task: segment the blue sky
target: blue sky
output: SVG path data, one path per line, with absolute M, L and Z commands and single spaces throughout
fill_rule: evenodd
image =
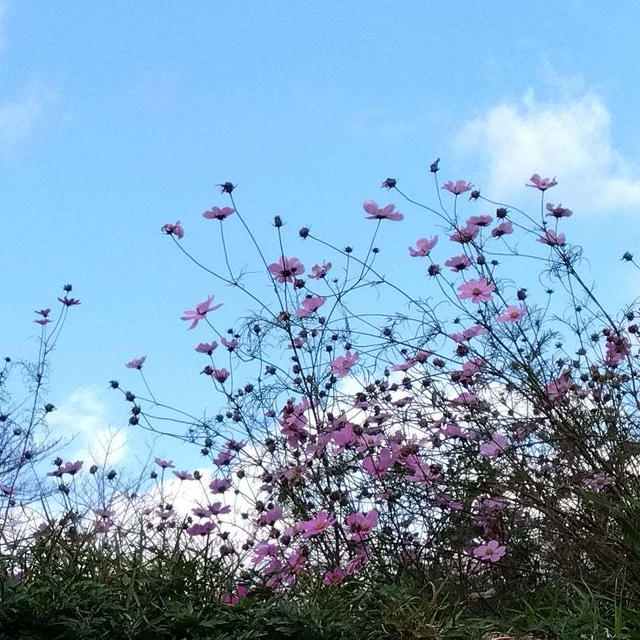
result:
M 560 183 L 552 197 L 577 211 L 565 229 L 591 256 L 592 277 L 607 278 L 606 295 L 618 302 L 637 295 L 638 278 L 617 259 L 630 245 L 629 224 L 636 224 L 640 197 L 640 88 L 637 83 L 639 4 L 618 2 L 615 11 L 603 11 L 601 2 L 426 2 L 422 3 L 334 2 L 43 2 L 0 0 L 0 193 L 2 200 L 0 353 L 25 356 L 34 346 L 33 309 L 54 304 L 60 285 L 70 281 L 82 303 L 74 312 L 53 363 L 52 400 L 62 408 L 56 424 L 66 434 L 81 431 L 80 444 L 104 424 L 125 425 L 126 410 L 105 387 L 114 376 L 127 386 L 139 383 L 122 364 L 134 356 L 148 355 L 147 373 L 160 398 L 183 403 L 195 413 L 217 403 L 197 373 L 203 362 L 192 347 L 210 336 L 204 331 L 187 332 L 179 314 L 212 292 L 225 304 L 218 317 L 223 328 L 248 307 L 231 303 L 229 292 L 189 266 L 158 230 L 164 222 L 182 220 L 186 228 L 185 245 L 214 265 L 222 264 L 216 232 L 199 214 L 213 204 L 226 204 L 214 185 L 228 179 L 238 184 L 237 201 L 269 255 L 279 255 L 270 224 L 276 212 L 287 221 L 291 253 L 315 262 L 327 257 L 298 244 L 296 229 L 303 224 L 355 246 L 364 245 L 362 199 L 388 200 L 378 184 L 393 175 L 409 193 L 433 202 L 433 187 L 425 168 L 437 155 L 442 158 L 441 180 L 467 178 L 489 194 L 534 207 L 533 193 L 522 188 L 531 172 L 557 176 Z M 402 205 L 407 224 L 385 229 L 384 250 L 404 252 L 411 241 L 436 229 L 422 213 Z M 250 262 L 244 237 L 229 225 L 233 261 L 240 267 Z

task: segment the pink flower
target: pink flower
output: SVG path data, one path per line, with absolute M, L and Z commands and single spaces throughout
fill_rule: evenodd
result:
M 209 505 L 208 510 L 211 515 L 216 516 L 230 513 L 231 507 L 227 505 L 223 505 L 219 502 L 215 502 Z
M 437 243 L 438 239 L 438 236 L 434 236 L 429 238 L 420 238 L 416 240 L 416 248 L 410 247 L 408 249 L 409 255 L 412 257 L 422 257 L 427 256 Z
M 268 266 L 268 270 L 278 283 L 292 282 L 300 275 L 304 273 L 305 269 L 299 259 L 295 257 L 288 258 L 282 255 L 277 263 L 272 263 Z
M 39 324 L 43 326 L 51 322 L 51 320 L 47 317 L 42 317 L 34 320 L 34 322 Z
M 326 300 L 326 298 L 319 296 L 311 296 L 303 299 L 300 308 L 295 311 L 296 316 L 301 318 L 306 317 L 310 315 L 324 304 Z
M 379 513 L 376 509 L 372 509 L 367 512 L 358 512 L 348 515 L 345 521 L 352 540 L 361 541 L 365 538 L 367 533 L 374 527 L 377 522 Z
M 561 204 L 555 206 L 551 203 L 547 203 L 546 206 L 547 212 L 548 210 L 547 216 L 552 216 L 556 218 L 569 217 L 572 215 L 573 211 L 567 208 L 563 208 Z
M 139 358 L 135 358 L 126 363 L 125 365 L 127 368 L 136 369 L 140 370 L 146 360 L 146 356 L 143 356 Z
M 341 582 L 346 576 L 345 571 L 338 567 L 328 571 L 324 574 L 323 579 L 323 584 L 330 586 L 335 585 Z
M 478 279 L 472 279 L 467 282 L 463 283 L 458 286 L 458 298 L 463 299 L 469 299 L 474 303 L 485 302 L 491 299 L 491 293 L 495 288 L 494 284 L 483 278 Z
M 537 242 L 551 246 L 563 246 L 565 243 L 565 233 L 557 233 L 552 230 L 547 230 L 538 238 Z
M 238 347 L 239 343 L 237 339 L 233 338 L 229 340 L 225 338 L 221 338 L 221 342 L 224 347 L 229 351 L 231 352 L 233 351 Z
M 267 510 L 259 516 L 257 521 L 259 525 L 272 525 L 281 518 L 283 511 L 283 507 L 277 505 L 272 508 Z
M 471 241 L 476 238 L 479 232 L 479 227 L 475 225 L 468 224 L 458 229 L 457 229 L 449 236 L 451 241 L 457 242 L 462 244 L 467 243 Z
M 455 195 L 459 195 L 463 193 L 472 189 L 473 185 L 463 180 L 459 180 L 455 181 L 449 181 L 445 183 L 441 188 L 447 190 Z
M 217 348 L 218 344 L 216 341 L 213 341 L 209 343 L 199 343 L 194 349 L 199 353 L 204 353 L 208 355 L 211 355 L 213 351 Z
M 491 235 L 494 237 L 501 237 L 501 236 L 513 233 L 513 227 L 511 221 L 503 221 L 496 225 L 491 231 Z
M 83 461 L 78 460 L 73 463 L 69 461 L 62 465 L 58 466 L 58 468 L 52 472 L 47 473 L 47 477 L 48 476 L 62 477 L 63 474 L 75 475 L 83 466 Z
M 319 279 L 325 277 L 332 266 L 332 262 L 323 262 L 323 265 L 313 265 L 309 278 Z
M 205 211 L 202 215 L 204 218 L 211 219 L 223 220 L 230 215 L 236 211 L 230 207 L 221 207 L 214 206 L 209 210 Z
M 61 298 L 59 296 L 58 299 L 63 305 L 68 307 L 81 304 L 79 303 L 81 302 L 77 299 L 65 296 Z
M 388 448 L 382 448 L 376 460 L 374 460 L 373 456 L 368 456 L 363 459 L 362 464 L 363 467 L 368 474 L 375 477 L 382 477 L 393 462 L 392 454 Z
M 455 256 L 450 258 L 445 261 L 445 266 L 450 267 L 452 271 L 457 272 L 461 271 L 471 265 L 470 259 L 465 255 L 461 255 L 459 256 Z
M 367 200 L 363 202 L 363 208 L 367 213 L 367 219 L 377 219 L 379 220 L 386 219 L 394 221 L 399 221 L 405 217 L 402 213 L 395 211 L 395 205 L 389 204 L 381 208 L 372 200 Z
M 525 186 L 533 187 L 539 189 L 540 191 L 544 191 L 558 184 L 554 176 L 554 179 L 548 178 L 542 178 L 536 173 L 531 176 L 530 183 Z
M 172 468 L 175 466 L 172 460 L 166 460 L 156 457 L 154 460 L 157 465 L 164 469 L 168 468 Z
M 43 318 L 47 318 L 49 316 L 51 309 L 49 308 L 44 308 L 46 309 L 42 309 L 34 311 L 34 313 L 35 313 L 43 317 Z
M 492 540 L 488 542 L 480 545 L 473 550 L 473 554 L 476 558 L 494 563 L 499 561 L 506 551 L 506 547 L 495 540 Z
M 472 225 L 480 227 L 487 227 L 493 220 L 492 216 L 488 215 L 475 215 L 477 216 L 472 216 L 467 220 L 466 224 L 470 226 Z
M 191 320 L 191 324 L 188 328 L 189 330 L 194 328 L 200 320 L 204 319 L 208 312 L 218 309 L 223 304 L 211 305 L 211 303 L 215 296 L 210 294 L 207 299 L 201 302 L 196 304 L 195 309 L 191 310 L 184 310 L 184 315 L 180 317 L 183 320 Z
M 173 473 L 176 477 L 182 481 L 185 480 L 194 480 L 194 477 L 190 472 L 186 471 L 173 471 Z
M 239 585 L 229 592 L 224 593 L 220 596 L 220 600 L 223 604 L 234 605 L 243 597 L 247 594 L 248 590 L 247 586 Z
M 180 239 L 184 237 L 184 231 L 180 221 L 176 221 L 176 222 L 172 224 L 170 223 L 166 223 L 161 227 L 161 231 L 168 235 L 174 235 Z
M 335 521 L 334 515 L 325 510 L 320 510 L 312 520 L 297 522 L 297 526 L 302 532 L 302 537 L 308 537 L 322 533 L 332 525 Z
M 491 441 L 484 443 L 479 446 L 479 454 L 492 458 L 495 458 L 508 447 L 508 440 L 504 435 L 494 434 Z
M 226 381 L 230 374 L 225 368 L 217 369 L 214 368 L 212 371 L 211 376 L 217 381 L 222 384 Z
M 604 361 L 608 366 L 613 366 L 619 363 L 623 358 L 631 353 L 630 344 L 629 340 L 625 337 L 614 335 L 608 335 L 606 343 L 606 355 Z
M 227 478 L 215 478 L 210 482 L 209 487 L 212 493 L 223 493 L 231 487 L 231 481 Z
M 518 320 L 523 317 L 527 310 L 525 305 L 518 306 L 516 305 L 508 305 L 505 309 L 501 314 L 496 316 L 496 320 L 500 322 L 513 322 Z
M 359 358 L 359 353 L 356 351 L 352 353 L 351 351 L 347 350 L 343 356 L 336 357 L 331 363 L 331 372 L 336 374 L 342 377 L 347 375 L 352 367 Z
M 215 522 L 209 520 L 202 523 L 198 523 L 194 524 L 186 529 L 187 533 L 191 536 L 205 536 L 209 534 L 214 531 L 217 526 Z

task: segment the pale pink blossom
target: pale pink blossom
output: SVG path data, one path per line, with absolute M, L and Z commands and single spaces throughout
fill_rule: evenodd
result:
M 474 303 L 485 302 L 491 300 L 491 295 L 495 288 L 495 285 L 491 282 L 483 278 L 472 279 L 457 286 L 459 292 L 457 297 L 463 300 L 469 299 Z
M 508 305 L 501 314 L 496 316 L 496 320 L 504 323 L 517 321 L 524 316 L 527 310 L 525 305 L 517 306 L 519 305 Z
M 500 545 L 498 541 L 494 540 L 488 542 L 480 545 L 473 550 L 473 555 L 480 560 L 487 561 L 494 563 L 498 562 L 505 552 L 507 548 L 503 545 Z
M 459 195 L 464 192 L 469 191 L 473 188 L 472 184 L 463 180 L 459 180 L 455 181 L 448 181 L 441 187 L 444 189 L 454 194 L 455 195 Z
M 437 243 L 438 239 L 438 236 L 434 236 L 429 238 L 419 238 L 415 241 L 416 247 L 415 248 L 411 247 L 408 248 L 409 255 L 412 257 L 422 257 L 427 256 Z
M 319 279 L 324 278 L 332 267 L 332 262 L 323 262 L 323 265 L 313 265 L 311 269 L 311 273 L 309 274 L 309 278 Z
M 236 211 L 232 208 L 227 206 L 221 208 L 216 206 L 212 206 L 210 210 L 204 211 L 202 215 L 204 218 L 211 219 L 223 220 L 230 215 Z
M 210 305 L 215 297 L 214 295 L 209 295 L 206 300 L 196 304 L 194 310 L 184 310 L 184 315 L 180 317 L 183 320 L 190 320 L 191 323 L 188 329 L 192 329 L 197 325 L 200 320 L 203 320 L 208 312 L 215 310 L 222 306 L 222 303 L 214 305 Z
M 352 367 L 359 358 L 359 354 L 357 351 L 353 352 L 347 350 L 343 356 L 339 356 L 333 359 L 331 363 L 331 372 L 343 377 L 347 375 Z
M 405 218 L 403 214 L 395 210 L 395 205 L 391 204 L 385 205 L 384 207 L 380 207 L 372 200 L 367 200 L 363 202 L 363 208 L 367 213 L 367 219 L 377 219 L 379 220 L 386 219 L 394 221 L 399 221 Z
M 564 246 L 566 238 L 564 233 L 558 233 L 554 231 L 549 229 L 544 232 L 537 240 L 539 242 L 551 246 Z
M 540 191 L 544 191 L 558 184 L 555 178 L 541 178 L 537 173 L 530 176 L 530 182 L 525 186 L 533 187 L 539 189 Z

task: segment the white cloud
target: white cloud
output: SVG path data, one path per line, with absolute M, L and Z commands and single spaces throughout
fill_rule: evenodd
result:
M 73 391 L 49 417 L 48 422 L 52 429 L 55 436 L 65 439 L 74 438 L 72 443 L 75 447 L 74 453 L 70 457 L 81 459 L 99 464 L 103 464 L 108 460 L 110 464 L 114 464 L 123 459 L 126 453 L 127 438 L 124 432 L 108 425 L 107 407 L 101 398 L 97 390 L 91 387 L 82 387 Z
M 13 151 L 21 144 L 31 137 L 42 120 L 52 100 L 52 94 L 50 90 L 37 83 L 33 83 L 24 89 L 20 97 L 0 104 L 0 152 L 5 153 Z
M 522 187 L 532 173 L 538 173 L 545 177 L 557 176 L 562 192 L 571 193 L 571 206 L 594 210 L 629 207 L 640 205 L 640 167 L 624 159 L 612 146 L 610 113 L 600 98 L 590 91 L 578 97 L 542 102 L 535 99 L 533 91 L 529 91 L 517 102 L 503 102 L 491 108 L 484 114 L 465 123 L 458 137 L 456 146 L 459 150 L 483 157 L 489 167 L 488 179 L 483 185 L 483 191 L 489 196 L 503 201 L 522 193 Z

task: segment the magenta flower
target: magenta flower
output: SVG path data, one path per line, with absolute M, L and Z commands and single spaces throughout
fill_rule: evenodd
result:
M 334 515 L 325 510 L 320 510 L 312 520 L 297 522 L 297 526 L 302 532 L 302 537 L 310 537 L 322 533 L 332 525 L 335 521 Z
M 300 318 L 306 317 L 310 315 L 324 304 L 326 300 L 326 298 L 319 296 L 311 296 L 303 299 L 301 303 L 301 307 L 295 311 L 296 316 Z
M 539 189 L 540 191 L 544 191 L 558 184 L 555 178 L 542 178 L 536 173 L 531 176 L 530 181 L 526 186 L 533 187 Z
M 211 305 L 211 303 L 215 297 L 214 295 L 209 295 L 207 299 L 201 302 L 196 304 L 195 309 L 191 310 L 184 310 L 184 315 L 180 317 L 183 320 L 190 320 L 191 323 L 188 329 L 192 329 L 197 325 L 200 320 L 204 319 L 208 312 L 218 309 L 222 304 Z
M 422 257 L 427 256 L 437 243 L 438 239 L 438 236 L 434 236 L 429 238 L 420 238 L 416 240 L 416 248 L 410 247 L 408 249 L 409 255 L 412 257 Z
M 372 509 L 367 512 L 358 512 L 348 515 L 345 521 L 352 540 L 361 541 L 365 538 L 367 533 L 374 527 L 377 522 L 379 513 L 376 509 Z
M 382 448 L 376 460 L 371 456 L 365 457 L 362 462 L 362 466 L 369 475 L 376 477 L 382 477 L 393 462 L 392 454 L 388 448 Z
M 508 305 L 505 309 L 500 315 L 496 316 L 496 320 L 500 322 L 513 322 L 518 320 L 523 317 L 527 310 L 525 305 L 518 306 L 516 305 Z
M 335 585 L 341 582 L 347 576 L 344 570 L 338 567 L 330 570 L 325 573 L 323 577 L 323 584 L 330 586 Z
M 547 230 L 538 238 L 537 242 L 551 246 L 563 246 L 565 243 L 565 233 L 557 233 L 552 230 Z
M 146 356 L 143 356 L 139 358 L 135 358 L 131 360 L 125 364 L 125 367 L 132 369 L 136 369 L 140 370 L 145 362 L 146 360 Z
M 224 383 L 226 381 L 230 374 L 225 368 L 217 369 L 213 368 L 211 375 L 214 379 L 220 383 Z
M 472 189 L 473 185 L 463 180 L 458 180 L 456 181 L 449 181 L 444 184 L 442 188 L 456 195 L 463 193 Z
M 234 213 L 234 209 L 230 207 L 221 207 L 214 206 L 209 210 L 203 212 L 202 216 L 207 219 L 212 219 L 223 220 L 233 213 Z
M 573 211 L 567 208 L 564 208 L 560 203 L 556 206 L 550 203 L 546 203 L 546 208 L 548 212 L 546 215 L 554 217 L 558 219 L 564 217 L 570 217 L 573 213 Z
M 463 283 L 458 286 L 458 298 L 463 300 L 466 299 L 470 299 L 474 303 L 485 302 L 491 299 L 491 294 L 495 287 L 493 283 L 483 278 L 478 279 L 472 279 L 467 282 Z
M 211 355 L 213 351 L 217 348 L 218 344 L 216 341 L 213 341 L 209 343 L 199 343 L 194 349 L 199 353 L 204 353 L 208 355 Z
M 332 267 L 332 262 L 323 262 L 323 265 L 313 265 L 311 271 L 309 278 L 317 279 L 324 278 Z
M 480 560 L 487 561 L 494 563 L 499 561 L 506 551 L 506 547 L 495 540 L 492 540 L 473 549 L 473 555 Z
M 491 231 L 491 235 L 494 237 L 501 237 L 501 236 L 513 233 L 513 227 L 511 221 L 503 221 L 496 225 Z
M 34 313 L 35 313 L 43 317 L 43 318 L 47 318 L 49 316 L 51 309 L 49 308 L 44 308 L 46 309 L 42 309 L 34 311 Z
M 194 477 L 190 472 L 186 471 L 173 471 L 173 473 L 178 479 L 182 481 L 185 480 L 194 480 Z
M 157 465 L 164 469 L 168 468 L 172 468 L 175 466 L 172 460 L 165 460 L 157 457 L 153 460 Z
M 278 283 L 292 282 L 300 275 L 304 273 L 305 269 L 299 259 L 295 257 L 288 258 L 282 255 L 277 263 L 272 263 L 268 266 L 268 270 Z
M 166 223 L 161 227 L 161 231 L 168 235 L 175 235 L 179 239 L 183 238 L 184 234 L 184 230 L 182 226 L 180 221 L 176 221 L 176 222 L 172 224 L 170 223 Z
M 42 317 L 34 320 L 34 322 L 39 324 L 43 326 L 51 322 L 51 320 L 47 317 Z
M 384 207 L 380 207 L 372 200 L 367 200 L 363 202 L 363 208 L 367 214 L 366 219 L 374 219 L 381 220 L 386 219 L 394 221 L 399 221 L 403 220 L 404 216 L 403 214 L 395 210 L 395 205 L 391 204 L 385 205 Z
M 229 592 L 223 593 L 220 597 L 220 601 L 224 604 L 232 605 L 236 604 L 239 600 L 247 594 L 248 590 L 247 586 L 239 585 Z
M 343 356 L 336 357 L 330 364 L 331 368 L 331 372 L 336 374 L 342 377 L 346 376 L 359 357 L 359 353 L 356 351 L 352 353 L 351 351 L 347 350 Z
M 445 261 L 445 266 L 450 267 L 451 271 L 458 272 L 463 270 L 471 265 L 470 259 L 465 255 L 461 255 L 459 256 L 454 256 L 450 258 Z

